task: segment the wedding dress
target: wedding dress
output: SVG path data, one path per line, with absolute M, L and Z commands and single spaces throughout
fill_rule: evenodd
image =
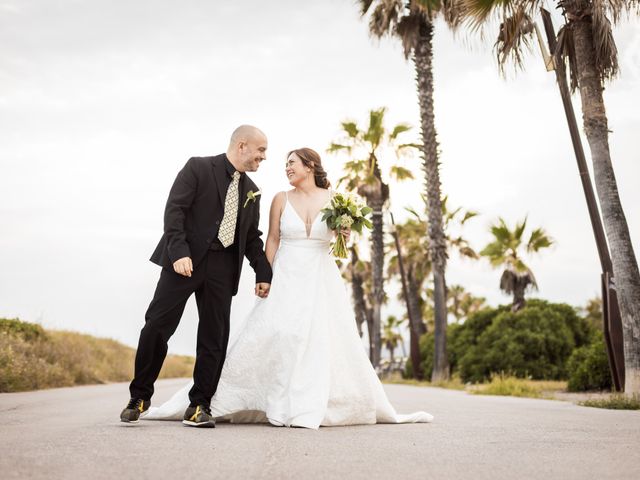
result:
M 211 402 L 211 410 L 214 417 L 236 423 L 268 421 L 275 425 L 308 427 L 385 423 L 411 423 L 432 421 L 433 417 L 424 411 L 406 415 L 397 414 L 388 400 L 381 384 L 369 360 L 357 331 L 351 304 L 338 268 L 328 250 L 333 234 L 317 214 L 308 232 L 304 222 L 287 200 L 280 221 L 280 245 L 273 262 L 273 279 L 268 299 L 258 299 L 253 309 L 241 325 L 233 325 L 226 358 L 217 390 Z M 160 407 L 151 407 L 145 419 L 181 419 L 189 403 L 188 393 L 191 382 Z

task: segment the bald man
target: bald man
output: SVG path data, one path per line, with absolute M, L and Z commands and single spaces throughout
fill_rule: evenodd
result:
M 192 157 L 178 174 L 169 194 L 164 215 L 164 233 L 150 260 L 163 268 L 154 296 L 146 313 L 135 359 L 135 374 L 130 386 L 131 399 L 121 414 L 122 422 L 135 423 L 147 412 L 157 379 L 167 352 L 167 342 L 178 326 L 188 298 L 195 292 L 199 318 L 194 384 L 189 393 L 190 406 L 185 412 L 183 424 L 204 428 L 216 426 L 209 407 L 220 377 L 228 342 L 231 299 L 237 292 L 243 257 L 247 258 L 256 275 L 255 294 L 263 298 L 268 295 L 272 272 L 263 249 L 262 232 L 258 229 L 260 202 L 259 189 L 245 173 L 257 170 L 266 157 L 267 138 L 257 127 L 242 125 L 233 132 L 227 152 L 213 157 Z

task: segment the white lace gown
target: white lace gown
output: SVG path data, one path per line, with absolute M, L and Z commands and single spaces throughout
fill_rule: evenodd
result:
M 333 426 L 363 424 L 432 422 L 433 416 L 423 411 L 405 415 L 397 414 L 387 398 L 382 386 L 366 354 L 357 330 L 351 305 L 342 277 L 329 251 L 332 233 L 318 215 L 311 226 L 308 237 L 304 222 L 287 200 L 280 221 L 281 241 L 273 263 L 273 278 L 269 297 L 258 301 L 244 322 L 232 332 L 219 384 L 211 404 L 212 413 L 216 418 L 237 423 L 270 422 L 275 425 L 294 426 L 316 429 L 320 426 Z M 191 387 L 190 382 L 160 407 L 151 407 L 145 419 L 181 419 L 189 403 L 188 392 Z

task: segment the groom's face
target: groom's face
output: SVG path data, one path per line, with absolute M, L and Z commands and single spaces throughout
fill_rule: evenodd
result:
M 240 145 L 240 162 L 245 172 L 253 172 L 257 171 L 261 162 L 266 159 L 267 139 L 262 135 L 255 135 Z

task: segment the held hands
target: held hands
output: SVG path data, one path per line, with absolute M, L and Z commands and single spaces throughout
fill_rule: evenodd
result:
M 192 261 L 190 257 L 184 257 L 179 259 L 175 262 L 173 264 L 174 271 L 179 274 L 186 277 L 191 277 L 193 269 Z
M 344 227 L 340 229 L 339 233 L 342 234 L 345 239 L 345 243 L 348 243 L 350 239 L 351 229 L 349 228 L 344 228 Z
M 266 283 L 262 282 L 261 283 L 257 283 L 255 287 L 255 295 L 261 298 L 267 298 L 270 288 L 270 283 Z

